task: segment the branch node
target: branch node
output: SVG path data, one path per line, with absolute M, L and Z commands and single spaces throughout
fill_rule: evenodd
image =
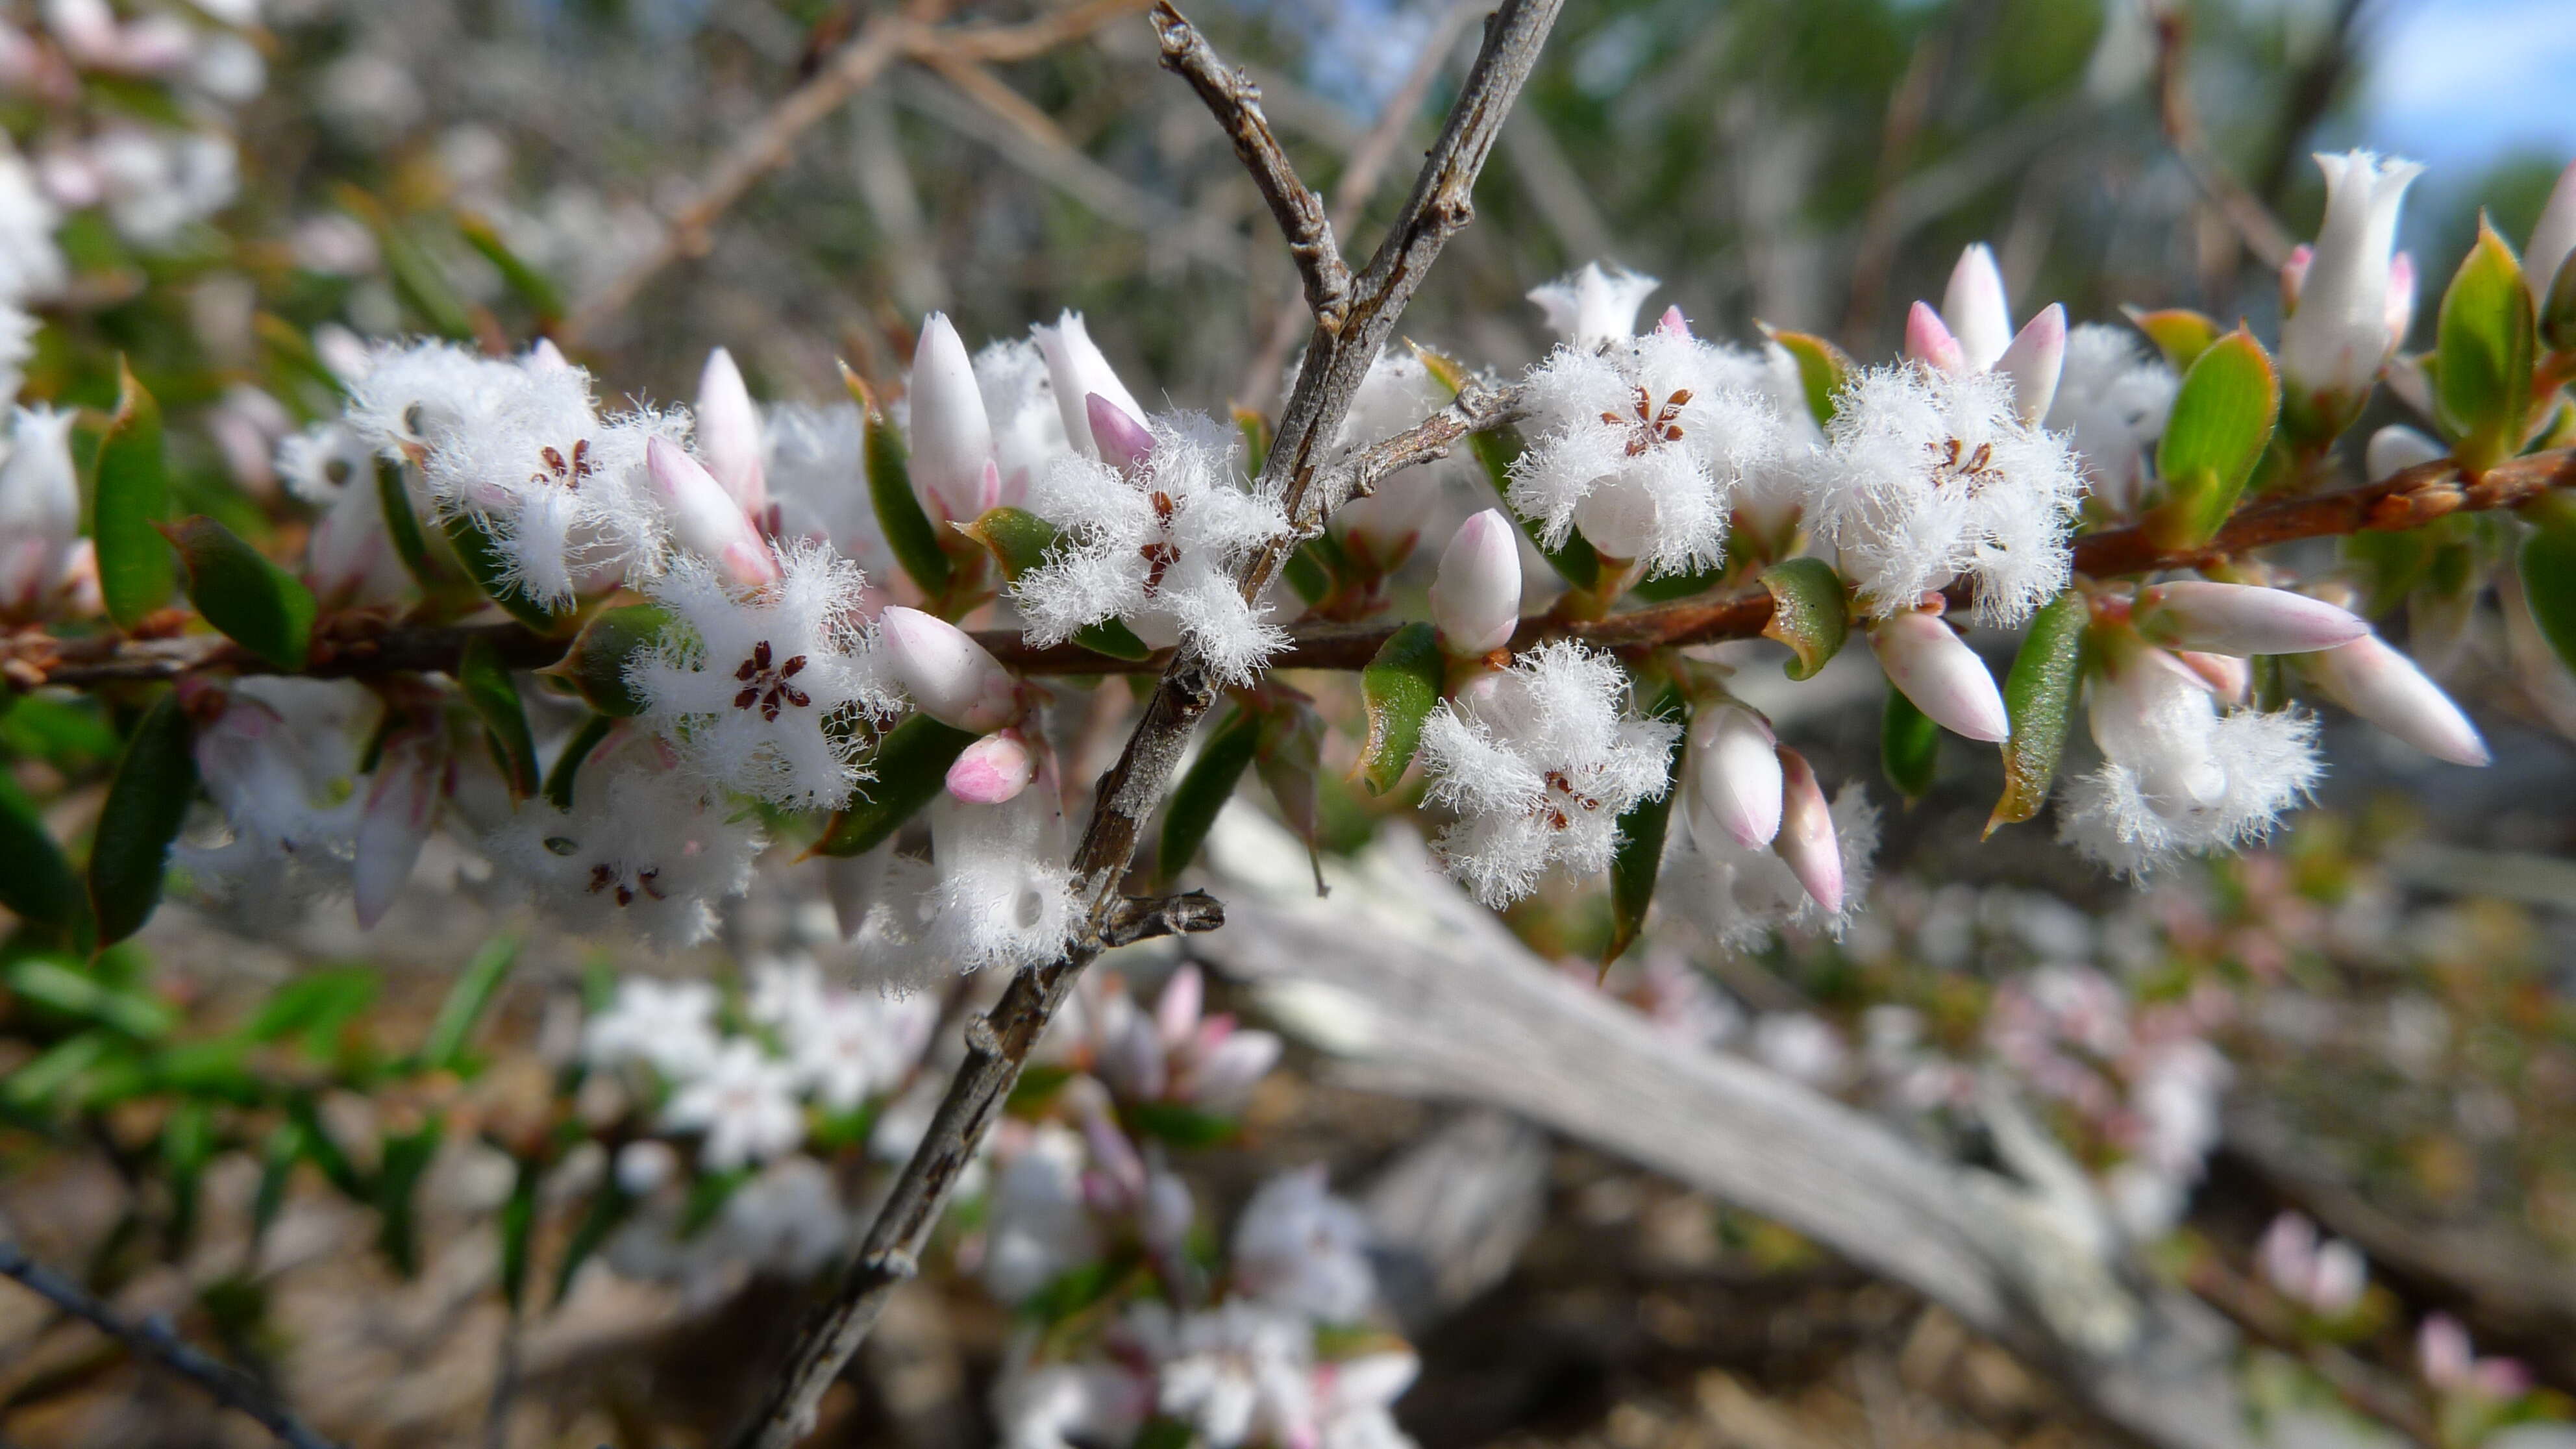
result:
M 1159 898 L 1131 898 L 1121 902 L 1100 935 L 1103 947 L 1118 947 L 1157 937 L 1214 931 L 1224 926 L 1224 905 L 1205 891 L 1193 891 Z

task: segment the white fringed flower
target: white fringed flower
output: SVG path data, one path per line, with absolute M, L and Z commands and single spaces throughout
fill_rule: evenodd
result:
M 1195 647 L 1220 683 L 1246 682 L 1286 637 L 1265 606 L 1247 603 L 1235 582 L 1235 571 L 1249 554 L 1288 533 L 1288 523 L 1279 497 L 1250 491 L 1240 482 L 1235 433 L 1202 416 L 1172 413 L 1153 422 L 1151 453 L 1131 471 L 1084 457 L 1061 458 L 1039 478 L 1029 505 L 1064 531 L 1043 565 L 1022 574 L 1010 590 L 1026 621 L 1030 642 L 1042 648 L 1063 641 L 1084 626 L 1118 617 L 1148 636 L 1176 632 Z
M 1872 617 L 1886 618 L 1963 575 L 1975 582 L 1978 618 L 1988 624 L 2015 625 L 2065 586 L 2072 567 L 2066 539 L 2084 483 L 2067 442 L 2022 421 L 2015 412 L 2010 381 L 1994 373 L 1953 373 L 1906 364 L 1865 369 L 1847 385 L 1829 433 L 1831 453 L 1816 477 L 1821 493 L 1810 510 Z
M 1840 908 L 1828 913 L 1809 893 L 1789 864 L 1769 845 L 1745 846 L 1708 814 L 1692 813 L 1686 831 L 1677 831 L 1663 863 L 1662 884 L 1657 893 L 1658 908 L 1687 920 L 1725 947 L 1738 950 L 1756 949 L 1787 928 L 1839 937 L 1865 903 L 1879 832 L 1878 813 L 1857 783 L 1844 786 L 1832 802 L 1830 818 L 1841 863 L 1842 899 Z
M 1231 1244 L 1231 1265 L 1237 1289 L 1271 1306 L 1329 1324 L 1353 1323 L 1364 1315 L 1377 1290 L 1367 1254 L 1370 1233 L 1366 1216 L 1354 1205 L 1329 1193 L 1321 1164 L 1276 1175 L 1257 1190 L 1238 1216 Z
M 1734 491 L 1748 468 L 1762 467 L 1781 450 L 1787 431 L 1762 388 L 1765 369 L 1760 359 L 1661 328 L 1645 337 L 1593 351 L 1562 347 L 1529 373 L 1532 443 L 1513 467 L 1508 499 L 1517 510 L 1540 523 L 1550 547 L 1561 545 L 1574 528 L 1606 556 L 1647 562 L 1651 574 L 1686 572 L 1720 562 Z
M 1043 773 L 1035 783 L 1002 803 L 972 804 L 943 791 L 927 807 L 934 855 L 931 864 L 899 858 L 893 864 L 885 897 L 872 907 L 858 939 L 862 969 L 892 987 L 925 985 L 943 973 L 1017 967 L 1051 958 L 1061 950 L 1074 924 L 1074 909 L 1060 806 L 1051 776 Z
M 630 567 L 649 562 L 659 542 L 659 515 L 644 482 L 646 444 L 654 436 L 685 441 L 686 415 L 640 411 L 601 418 L 586 371 L 534 353 L 517 363 L 481 358 L 451 343 L 377 348 L 365 376 L 353 384 L 346 420 L 386 456 L 418 461 L 440 517 L 470 519 L 491 534 L 505 561 L 506 580 L 542 603 L 559 606 L 617 584 Z
M 755 821 L 737 818 L 694 772 L 683 771 L 660 739 L 631 734 L 598 747 L 580 766 L 570 812 L 533 799 L 492 825 L 480 842 L 501 883 L 526 889 L 563 930 L 586 933 L 622 922 L 650 944 L 682 947 L 704 939 L 715 930 L 715 902 L 744 891 L 764 839 Z
M 666 1127 L 704 1133 L 699 1159 L 706 1171 L 725 1172 L 792 1151 L 804 1138 L 804 1117 L 794 1095 L 795 1073 L 785 1064 L 771 1058 L 753 1040 L 737 1039 L 726 1042 L 706 1068 L 681 1084 L 662 1114 Z
M 2315 720 L 2305 713 L 2239 710 L 2223 714 L 2201 678 L 2162 650 L 2140 645 L 2092 682 L 2087 718 L 2106 762 L 2069 786 L 2060 839 L 2119 873 L 2136 876 L 2184 853 L 2235 848 L 2268 834 L 2278 817 L 2310 791 L 2323 770 L 2314 750 Z
M 1679 728 L 1672 723 L 1628 713 L 1628 680 L 1614 659 L 1561 640 L 1540 646 L 1508 670 L 1481 676 L 1432 713 L 1424 725 L 1420 757 L 1432 783 L 1427 799 L 1459 814 L 1434 847 L 1445 868 L 1480 900 L 1498 908 L 1528 893 L 1552 866 L 1585 875 L 1607 870 L 1618 842 L 1617 821 L 1627 810 L 1667 789 L 1666 759 Z
M 2152 354 L 2126 329 L 2091 322 L 2071 329 L 2057 393 L 2044 420 L 2048 430 L 2067 436 L 2075 449 L 2091 495 L 2116 517 L 2127 517 L 2140 506 L 2149 479 L 2151 446 L 2162 434 L 2180 381 L 2172 369 Z
M 728 584 L 706 560 L 682 554 L 652 586 L 652 598 L 673 614 L 677 627 L 628 664 L 628 681 L 648 703 L 647 720 L 671 739 L 691 766 L 724 787 L 791 808 L 836 808 L 864 775 L 855 763 L 857 716 L 891 711 L 895 698 L 881 682 L 857 610 L 865 576 L 823 544 L 795 543 L 780 551 L 781 579 L 771 587 L 747 590 Z
M 720 997 L 712 984 L 696 980 L 663 981 L 635 975 L 620 979 L 608 1008 L 583 1024 L 582 1058 L 593 1067 L 613 1068 L 629 1061 L 641 1061 L 672 1082 L 684 1082 L 700 1076 L 716 1062 L 721 1044 L 713 1024 Z
M 1635 318 L 1644 300 L 1659 286 L 1659 279 L 1615 266 L 1606 270 L 1597 262 L 1588 262 L 1579 270 L 1528 291 L 1527 299 L 1540 307 L 1549 326 L 1572 347 L 1590 349 L 1606 342 L 1624 342 L 1635 334 Z
M 763 472 L 779 538 L 820 538 L 860 566 L 875 586 L 897 577 L 899 570 L 876 517 L 864 455 L 863 419 L 856 404 L 846 401 L 829 404 L 773 403 L 762 407 Z

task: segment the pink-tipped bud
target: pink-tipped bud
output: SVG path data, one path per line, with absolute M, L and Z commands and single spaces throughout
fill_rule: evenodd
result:
M 2474 1364 L 2474 1349 L 2465 1328 L 2449 1315 L 2437 1312 L 2424 1319 L 2419 1328 L 2417 1343 L 2419 1371 L 2426 1382 L 2438 1389 L 2454 1391 L 2470 1386 Z
M 696 442 L 710 472 L 733 497 L 747 515 L 758 519 L 768 506 L 762 453 L 762 432 L 759 417 L 740 372 L 726 348 L 718 347 L 711 351 L 702 372 L 696 400 Z
M 1663 335 L 1688 338 L 1691 334 L 1688 322 L 1680 307 L 1676 304 L 1667 307 L 1658 321 L 1656 330 Z
M 1970 740 L 2000 743 L 2010 735 L 2009 717 L 2000 691 L 1984 661 L 1938 615 L 1908 612 L 1870 627 L 1870 643 L 1892 685 L 1934 722 Z
M 1721 840 L 1749 850 L 1771 842 L 1780 834 L 1784 796 L 1782 758 L 1772 728 L 1759 714 L 1737 703 L 1725 702 L 1700 710 L 1691 723 L 1686 787 L 1689 827 L 1713 845 Z
M 1141 471 L 1152 454 L 1154 439 L 1146 424 L 1106 396 L 1094 392 L 1085 398 L 1086 416 L 1100 461 L 1119 472 L 1132 475 Z
M 2197 580 L 2186 580 L 2145 587 L 2137 593 L 2133 618 L 2141 632 L 2153 641 L 2173 647 L 2240 656 L 2307 653 L 2346 644 L 2369 633 L 2369 624 L 2344 609 L 2304 595 L 2280 589 Z
M 1918 301 L 1910 308 L 1907 319 L 1904 352 L 1906 358 L 1944 373 L 1961 374 L 1970 370 L 1960 343 L 1940 317 L 1928 304 Z
M 2314 248 L 2311 244 L 2301 243 L 2293 248 L 2280 269 L 2280 282 L 2283 313 L 2285 317 L 2297 310 L 2306 279 L 2314 259 Z
M 731 494 L 699 462 L 671 440 L 657 435 L 647 441 L 647 472 L 674 539 L 683 547 L 711 561 L 727 579 L 743 587 L 762 587 L 776 583 L 781 575 L 775 556 Z
M 1203 977 L 1194 964 L 1184 963 L 1170 977 L 1157 1000 L 1154 1014 L 1156 1030 L 1164 1042 L 1175 1045 L 1188 1041 L 1199 1032 L 1204 1008 L 1205 990 Z
M 2173 656 L 2203 683 L 2219 702 L 2232 706 L 2245 705 L 2251 694 L 2252 668 L 2248 659 L 2238 656 L 2176 649 Z
M 894 604 L 884 609 L 877 622 L 888 663 L 918 710 L 958 729 L 987 734 L 1009 724 L 1019 713 L 1016 681 L 991 654 L 963 630 L 930 614 Z
M 925 320 L 917 344 L 911 381 L 910 429 L 912 482 L 919 500 L 936 522 L 968 523 L 980 516 L 986 469 L 996 459 L 994 437 L 969 354 L 950 320 L 935 312 Z
M 1515 529 L 1499 510 L 1489 508 L 1465 520 L 1442 555 L 1430 594 L 1431 611 L 1444 650 L 1456 657 L 1477 658 L 1507 646 L 1517 625 L 1522 585 L 1518 540 Z
M 1131 418 L 1144 418 L 1145 410 L 1134 398 L 1089 336 L 1083 315 L 1067 310 L 1053 326 L 1033 326 L 1032 335 L 1043 355 L 1067 437 L 1077 453 L 1099 457 L 1090 429 L 1086 399 L 1095 393 L 1109 399 Z
M 967 804 L 990 805 L 1013 800 L 1037 775 L 1037 757 L 1027 738 L 1018 729 L 1005 727 L 977 739 L 960 754 L 946 774 L 945 787 L 950 795 Z
M 2429 435 L 2402 424 L 2387 424 L 2372 434 L 2365 449 L 2365 473 L 2370 482 L 2379 482 L 2405 469 L 2448 457 L 2448 449 Z
M 1773 848 L 1810 896 L 1829 915 L 1841 912 L 1844 901 L 1844 872 L 1842 858 L 1828 803 L 1810 764 L 1797 752 L 1782 746 L 1777 752 L 1783 775 L 1783 803 L 1781 823 Z
M 2464 766 L 2481 767 L 2491 763 L 2491 755 L 2475 727 L 2450 697 L 2407 657 L 2374 634 L 2369 634 L 2339 647 L 2301 656 L 2301 669 L 2328 697 L 2387 733 L 2439 759 Z
M 2004 284 L 1992 250 L 1981 241 L 1965 248 L 1949 280 L 1940 315 L 1960 344 L 1967 370 L 1980 372 L 1992 369 L 2011 343 L 2012 333 Z
M 2061 378 L 2067 341 L 2067 323 L 2063 304 L 2051 303 L 2022 328 L 1995 364 L 1994 371 L 2013 382 L 2016 414 L 2025 422 L 2035 426 L 2047 415 Z
M 2393 256 L 2390 266 L 2384 316 L 2387 332 L 2387 352 L 2392 354 L 2402 346 L 2410 330 L 2417 302 L 2418 286 L 2416 270 L 2410 254 L 2401 250 Z

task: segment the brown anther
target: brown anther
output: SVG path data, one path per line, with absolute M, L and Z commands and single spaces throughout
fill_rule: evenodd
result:
M 615 882 L 615 873 L 611 867 L 605 864 L 598 864 L 593 866 L 588 887 L 589 892 L 595 894 L 606 889 Z
M 661 901 L 667 899 L 655 883 L 659 872 L 658 867 L 638 873 L 636 884 L 643 892 L 654 900 Z
M 781 679 L 790 678 L 803 670 L 807 663 L 807 656 L 800 654 L 785 660 L 778 671 Z M 800 698 L 797 702 L 801 704 L 806 702 Z
M 770 667 L 772 659 L 772 650 L 767 640 L 756 642 L 752 652 L 751 661 L 759 671 L 767 671 Z
M 1150 595 L 1158 590 L 1168 570 L 1180 561 L 1180 553 L 1176 546 L 1167 541 L 1158 540 L 1141 546 L 1138 553 L 1148 561 L 1149 569 L 1144 591 Z
M 740 691 L 734 699 L 734 706 L 739 709 L 750 708 L 757 700 L 761 692 L 757 684 Z

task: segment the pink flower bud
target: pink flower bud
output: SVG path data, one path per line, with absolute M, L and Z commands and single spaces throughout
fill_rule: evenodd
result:
M 1056 325 L 1032 327 L 1032 335 L 1043 354 L 1068 441 L 1079 454 L 1099 457 L 1089 426 L 1087 400 L 1094 392 L 1108 399 L 1129 417 L 1142 419 L 1147 413 L 1121 382 L 1103 354 L 1089 337 L 1083 315 L 1068 310 L 1062 313 Z
M 2055 397 L 2063 367 L 2067 338 L 2066 316 L 2062 304 L 2053 303 L 2029 320 L 1995 364 L 1994 371 L 2012 380 L 2016 412 L 2023 421 L 2036 426 L 2045 418 Z
M 1430 593 L 1431 610 L 1444 650 L 1461 658 L 1478 658 L 1508 645 L 1517 625 L 1522 585 L 1517 531 L 1499 510 L 1489 508 L 1464 521 L 1443 554 Z
M 2297 1212 L 2283 1212 L 2274 1219 L 2256 1245 L 2256 1263 L 2266 1279 L 2283 1293 L 2303 1297 L 2314 1270 L 2317 1236 L 2313 1222 Z
M 1910 307 L 1907 319 L 1904 353 L 1906 358 L 1944 373 L 1959 374 L 1969 371 L 1962 347 L 1938 314 L 1928 304 L 1918 301 Z
M 1193 1104 L 1219 1111 L 1232 1109 L 1277 1062 L 1285 1047 L 1280 1037 L 1267 1031 L 1237 1030 L 1207 1050 L 1194 1067 L 1188 1090 Z
M 2365 453 L 2365 473 L 2370 482 L 2379 482 L 2405 469 L 2448 457 L 2448 449 L 2432 437 L 2402 424 L 2389 424 L 2378 429 L 2369 439 Z
M 2293 248 L 2282 265 L 2280 273 L 2282 308 L 2284 317 L 2297 310 L 2306 279 L 2314 259 L 2314 248 L 2311 244 L 2302 243 Z
M 2299 663 L 2306 676 L 2337 703 L 2386 732 L 2446 762 L 2475 767 L 2489 765 L 2492 756 L 2473 724 L 2452 700 L 2406 656 L 2372 633 L 2341 646 L 2301 656 Z
M 2370 632 L 2367 623 L 2344 609 L 2307 596 L 2280 589 L 2197 580 L 2187 580 L 2149 586 L 2138 591 L 2132 619 L 2150 640 L 2174 647 L 2241 656 L 2306 653 L 2346 644 Z
M 1006 727 L 986 735 L 971 744 L 953 762 L 945 777 L 946 791 L 965 804 L 997 805 L 1014 798 L 1037 776 L 1037 760 L 1028 740 L 1018 729 Z
M 1690 810 L 1689 823 L 1694 832 L 1750 849 L 1769 843 L 1781 832 L 1784 790 L 1781 756 L 1772 729 L 1760 715 L 1739 704 L 1725 701 L 1700 710 L 1691 723 L 1686 791 Z
M 953 325 L 943 314 L 933 313 L 926 319 L 919 337 L 912 371 L 910 408 L 911 480 L 923 506 L 936 522 L 970 523 L 985 511 L 986 472 L 995 459 L 994 437 L 970 357 Z
M 1108 397 L 1095 393 L 1085 399 L 1086 414 L 1094 444 L 1101 462 L 1122 473 L 1134 475 L 1143 469 L 1154 449 L 1154 440 L 1143 420 L 1129 414 Z
M 449 761 L 442 741 L 434 731 L 420 728 L 398 736 L 384 747 L 354 832 L 353 884 L 356 914 L 362 929 L 371 929 L 380 921 L 409 878 L 428 835 L 442 791 Z
M 1949 280 L 1941 309 L 1941 319 L 1955 336 L 1963 353 L 1965 370 L 1979 372 L 1992 369 L 2008 348 L 2012 335 L 2004 284 L 1991 249 L 1981 241 L 1965 248 Z
M 877 624 L 890 668 L 921 712 L 959 729 L 986 734 L 1000 728 L 1019 715 L 1016 681 L 989 652 L 962 630 L 927 613 L 894 604 L 883 610 Z
M 2010 736 L 2009 718 L 2001 693 L 1984 661 L 1938 616 L 1928 613 L 1899 614 L 1870 628 L 1870 643 L 1892 685 L 1934 722 L 1966 738 L 1983 742 L 2001 742 Z
M 1157 1000 L 1155 1012 L 1157 1032 L 1166 1043 L 1177 1044 L 1187 1040 L 1197 1032 L 1204 1009 L 1204 979 L 1195 964 L 1185 963 L 1174 971 Z
M 1656 330 L 1663 335 L 1686 338 L 1692 335 L 1686 318 L 1679 306 L 1675 304 L 1668 307 L 1659 319 Z
M 2536 307 L 2545 302 L 2557 276 L 2571 255 L 2576 255 L 2576 163 L 2571 163 L 2559 176 L 2529 236 L 2523 259 L 2525 281 L 2533 296 Z
M 2359 1251 L 2349 1242 L 2337 1238 L 2324 1244 L 2318 1251 L 2308 1285 L 2306 1297 L 2309 1308 L 2324 1318 L 2340 1319 L 2358 1307 L 2367 1284 L 2367 1265 Z
M 776 583 L 781 576 L 776 559 L 736 500 L 699 462 L 671 440 L 657 435 L 647 441 L 647 473 L 677 543 L 711 561 L 728 580 L 745 587 L 761 587 Z
M 761 517 L 768 505 L 762 456 L 762 431 L 759 417 L 740 372 L 726 348 L 713 348 L 702 371 L 696 402 L 696 442 L 710 472 L 751 518 Z
M 1781 746 L 1777 753 L 1783 776 L 1783 804 L 1780 828 L 1773 848 L 1810 896 L 1829 915 L 1841 912 L 1844 898 L 1844 868 L 1828 802 L 1810 765 L 1798 752 Z

